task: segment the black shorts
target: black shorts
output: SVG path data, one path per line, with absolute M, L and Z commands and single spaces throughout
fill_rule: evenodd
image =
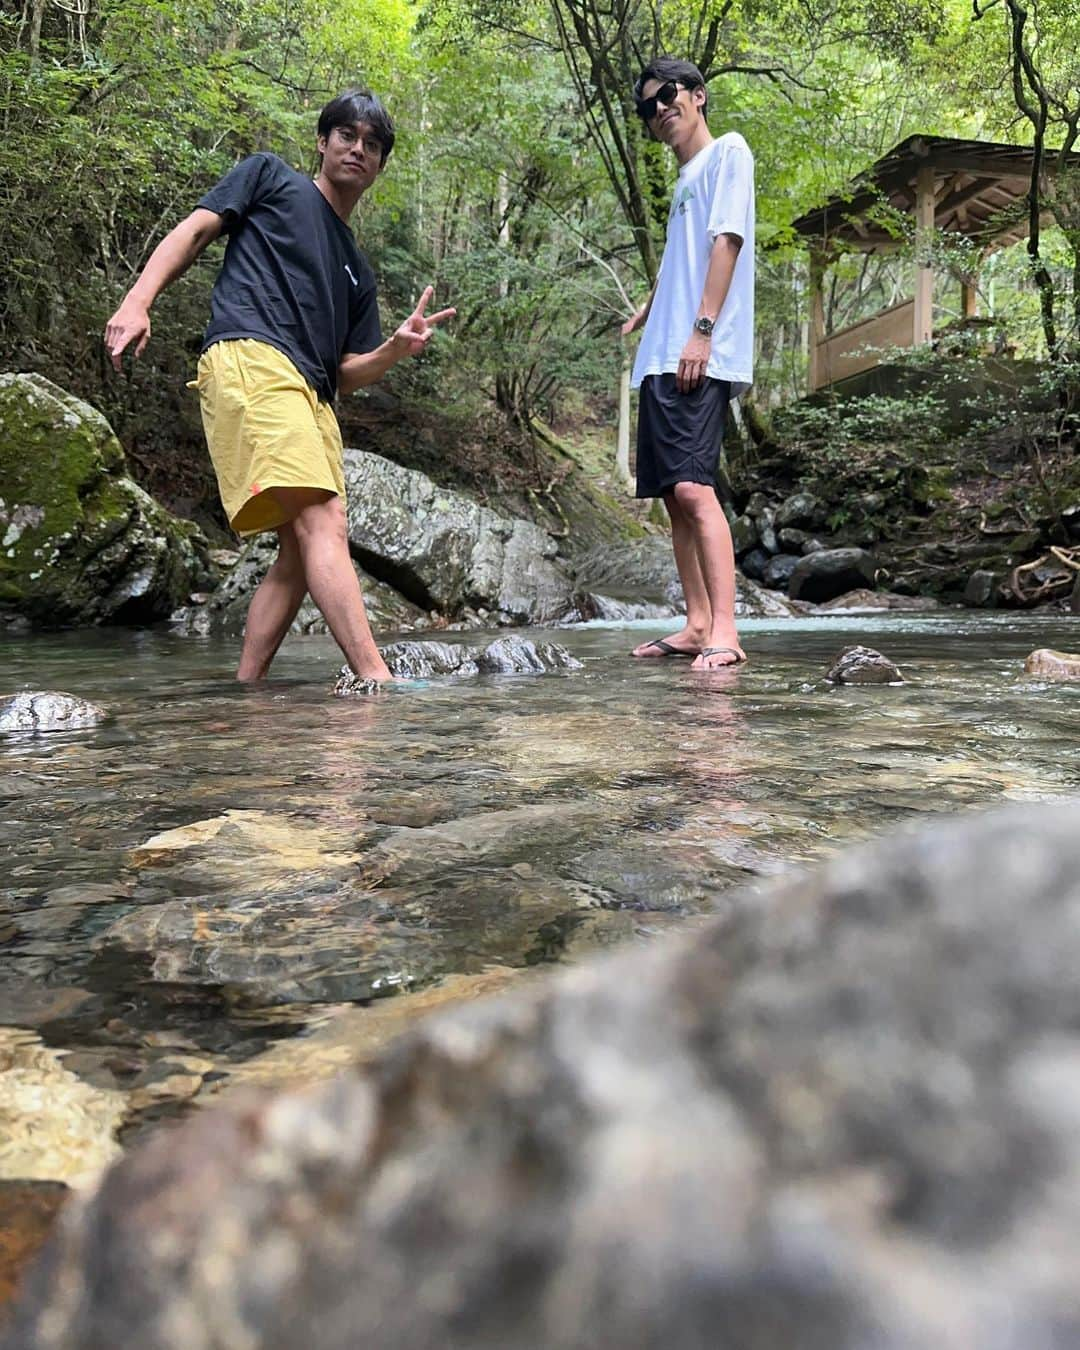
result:
M 677 392 L 674 373 L 646 376 L 640 389 L 637 435 L 636 494 L 638 498 L 660 497 L 681 481 L 714 486 L 730 396 L 730 381 L 707 378 L 692 392 L 684 394 Z

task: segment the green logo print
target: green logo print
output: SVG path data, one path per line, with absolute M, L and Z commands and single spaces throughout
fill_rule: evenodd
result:
M 696 194 L 692 188 L 683 186 L 676 195 L 672 203 L 672 217 L 677 209 L 679 215 L 685 215 L 688 203 L 696 197 Z

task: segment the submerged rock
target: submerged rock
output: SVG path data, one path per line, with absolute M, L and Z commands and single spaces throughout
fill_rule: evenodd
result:
M 1080 1340 L 1074 1237 L 1079 1230 L 1076 970 L 1080 960 L 1080 804 L 1039 804 L 936 826 L 848 853 L 818 870 L 728 898 L 724 913 L 692 934 L 428 1019 L 359 1071 L 315 1088 L 204 1111 L 135 1148 L 90 1198 L 69 1204 L 14 1316 L 11 1346 L 84 1350 L 101 1345 L 353 1349 L 359 1327 L 368 1350 L 575 1349 L 602 1343 L 624 1350 L 724 1346 L 784 1350 L 971 1350 L 1071 1350 Z
M 1027 657 L 1024 667 L 1025 673 L 1041 679 L 1055 681 L 1073 681 L 1080 680 L 1080 654 L 1062 652 L 1049 649 L 1037 649 Z
M 825 678 L 834 683 L 868 685 L 891 684 L 902 684 L 906 681 L 897 666 L 888 658 L 874 649 L 859 645 L 844 648 L 834 660 Z
M 61 1056 L 29 1031 L 0 1027 L 0 1179 L 55 1180 L 78 1186 L 89 1182 L 103 1166 L 120 1156 L 115 1134 L 128 1108 L 123 1094 L 91 1086 L 65 1068 Z
M 366 451 L 345 449 L 350 547 L 366 569 L 421 607 L 453 617 L 466 609 L 486 609 L 495 621 L 510 623 L 544 622 L 556 619 L 570 608 L 573 583 L 557 557 L 557 541 L 534 523 L 502 516 L 457 492 L 440 487 L 425 475 Z
M 0 376 L 0 615 L 19 615 L 40 626 L 150 622 L 168 617 L 192 593 L 206 590 L 216 576 L 204 538 L 195 526 L 171 516 L 125 474 L 124 454 L 107 421 L 97 410 L 38 375 L 4 374 Z
M 97 726 L 108 718 L 106 710 L 77 696 L 57 691 L 23 691 L 12 695 L 0 695 L 0 733 L 27 732 L 42 733 L 85 729 Z

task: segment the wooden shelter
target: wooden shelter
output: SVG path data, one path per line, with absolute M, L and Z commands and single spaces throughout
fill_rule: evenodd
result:
M 1030 187 L 1034 151 L 1019 145 L 916 135 L 900 143 L 851 184 L 847 192 L 797 219 L 792 227 L 811 244 L 811 305 L 809 381 L 811 392 L 879 365 L 880 356 L 872 349 L 923 345 L 934 340 L 933 273 L 928 248 L 935 229 L 965 235 L 977 245 L 976 257 L 1025 237 L 1028 223 L 1024 202 Z M 868 253 L 895 251 L 900 242 L 881 219 L 885 205 L 914 218 L 917 260 L 914 296 L 838 331 L 826 333 L 822 285 L 827 266 L 839 249 Z M 962 280 L 961 313 L 969 321 L 977 315 L 975 276 Z

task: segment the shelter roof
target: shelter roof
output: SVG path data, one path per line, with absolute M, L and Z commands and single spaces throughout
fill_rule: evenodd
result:
M 796 233 L 816 241 L 828 238 L 867 253 L 896 244 L 895 236 L 874 219 L 874 208 L 886 204 L 906 214 L 914 214 L 918 169 L 931 166 L 935 180 L 935 228 L 967 235 L 984 245 L 993 243 L 1000 247 L 1026 235 L 1028 223 L 1023 201 L 1029 189 L 1033 162 L 1033 148 L 1021 145 L 913 134 L 852 181 L 847 191 L 792 222 Z M 1049 171 L 1055 153 L 1049 152 L 1043 162 Z M 1080 168 L 1080 153 L 1068 157 Z

